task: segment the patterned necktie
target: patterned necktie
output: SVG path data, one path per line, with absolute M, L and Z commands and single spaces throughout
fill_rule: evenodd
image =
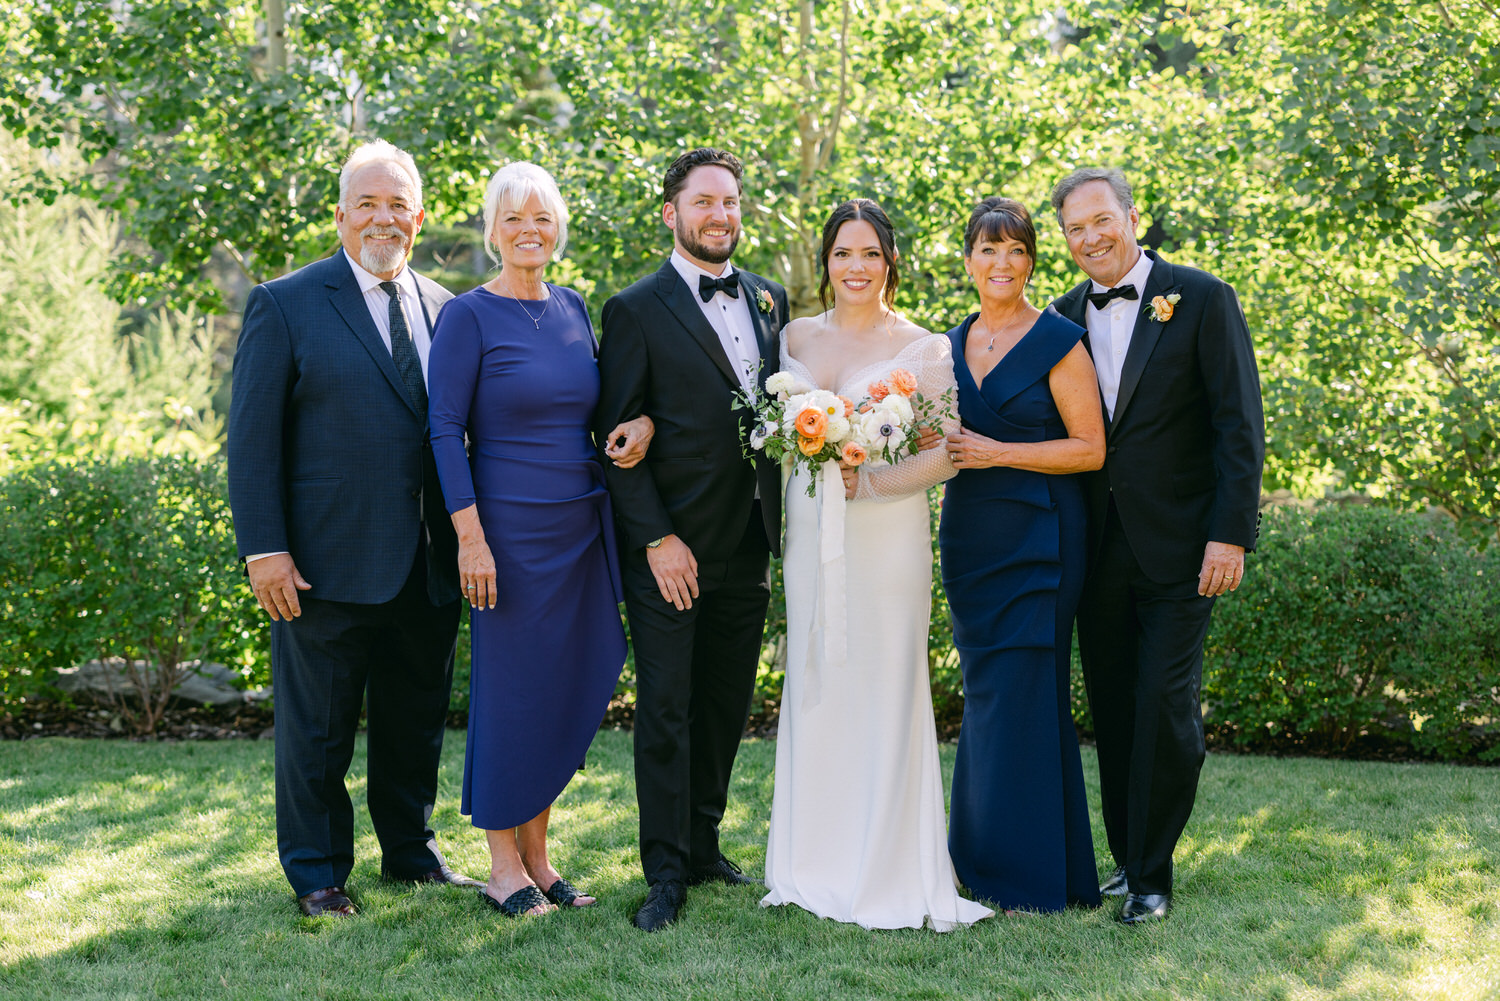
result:
M 419 412 L 425 415 L 428 402 L 420 362 L 400 300 L 400 287 L 393 281 L 380 282 L 380 287 L 389 297 L 389 322 L 392 356 L 409 398 Z

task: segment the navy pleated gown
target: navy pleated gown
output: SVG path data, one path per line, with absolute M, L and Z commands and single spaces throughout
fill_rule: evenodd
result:
M 939 536 L 943 577 L 964 679 L 965 705 L 952 788 L 949 845 L 956 874 L 975 896 L 1002 908 L 1056 911 L 1073 902 L 1096 907 L 1100 900 L 1079 750 L 1070 710 L 1069 679 L 1072 625 L 1085 573 L 1085 512 L 1080 484 L 1074 476 L 1044 474 L 1010 468 L 963 469 L 946 487 Z M 976 313 L 951 331 L 960 416 L 964 427 L 999 441 L 1039 442 L 1068 436 L 1048 386 L 1048 373 L 1080 340 L 1084 330 L 1049 309 L 977 386 L 965 360 L 965 338 Z
M 498 604 L 470 612 L 472 653 L 469 725 L 461 808 L 481 830 L 505 830 L 531 821 L 554 801 L 580 766 L 606 709 L 625 659 L 625 642 L 617 606 L 620 594 L 611 509 L 589 429 L 599 394 L 595 339 L 583 300 L 574 290 L 548 285 L 551 297 L 538 325 L 524 313 L 522 304 L 479 287 L 447 303 L 435 326 L 429 366 L 431 439 L 449 513 L 475 504 L 497 571 Z M 542 302 L 524 304 L 536 317 Z

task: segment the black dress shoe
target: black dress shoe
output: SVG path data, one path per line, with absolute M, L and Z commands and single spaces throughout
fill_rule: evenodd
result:
M 1126 925 L 1138 925 L 1166 919 L 1171 906 L 1171 894 L 1146 894 L 1128 893 L 1118 919 Z
M 302 913 L 309 917 L 351 917 L 358 913 L 358 909 L 349 898 L 344 888 L 340 886 L 333 886 L 319 889 L 298 897 L 297 902 Z
M 409 884 L 444 884 L 471 888 L 484 887 L 485 883 L 455 872 L 444 862 L 436 868 L 415 875 L 401 876 L 382 869 L 382 878 L 388 881 Z
M 665 880 L 655 884 L 651 887 L 645 902 L 634 917 L 633 921 L 636 927 L 648 932 L 655 932 L 673 923 L 685 901 L 686 893 L 684 884 L 677 880 Z
M 1104 896 L 1126 896 L 1129 891 L 1125 867 L 1119 865 L 1099 887 L 1099 892 Z
M 717 882 L 732 886 L 743 885 L 761 885 L 755 880 L 744 875 L 742 870 L 735 864 L 721 855 L 717 861 L 693 870 L 687 881 L 687 885 L 695 886 L 711 882 Z

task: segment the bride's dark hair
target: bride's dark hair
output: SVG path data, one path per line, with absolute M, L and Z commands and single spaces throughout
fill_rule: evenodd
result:
M 892 307 L 900 279 L 899 268 L 899 255 L 896 249 L 893 227 L 888 216 L 876 202 L 867 198 L 854 198 L 843 203 L 833 210 L 823 228 L 821 253 L 822 275 L 819 288 L 819 297 L 825 311 L 829 305 L 830 282 L 828 272 L 828 263 L 839 231 L 844 223 L 863 219 L 874 228 L 887 269 L 882 297 L 887 307 Z

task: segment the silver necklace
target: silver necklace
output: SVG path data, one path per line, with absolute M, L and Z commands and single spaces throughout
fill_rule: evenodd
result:
M 506 284 L 502 282 L 502 291 L 516 302 L 523 312 L 533 323 L 535 328 L 539 331 L 539 321 L 545 314 L 550 304 L 550 294 L 543 300 L 544 304 L 541 312 L 533 317 L 529 312 L 520 299 L 510 292 Z

